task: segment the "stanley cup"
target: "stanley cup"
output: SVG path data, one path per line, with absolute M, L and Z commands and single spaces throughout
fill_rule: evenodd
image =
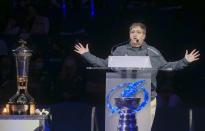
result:
M 130 98 L 126 97 L 128 98 L 115 98 L 115 105 L 120 109 L 119 114 L 120 115 L 119 118 L 118 126 L 117 131 L 138 131 L 138 128 L 135 114 L 134 109 L 135 109 L 139 106 L 140 100 L 140 98 Z
M 25 46 L 26 42 L 26 41 L 21 40 L 18 42 L 22 45 L 17 48 L 18 49 L 12 50 L 15 57 L 17 74 L 17 91 L 15 95 L 9 99 L 9 108 L 10 114 L 22 115 L 26 115 L 33 114 L 35 109 L 35 106 L 33 97 L 29 94 L 27 89 L 28 81 L 29 63 L 31 55 L 32 55 L 31 50 L 30 50 Z

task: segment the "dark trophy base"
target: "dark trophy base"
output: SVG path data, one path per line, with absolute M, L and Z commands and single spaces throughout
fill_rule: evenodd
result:
M 35 113 L 35 106 L 33 97 L 31 97 L 29 93 L 26 91 L 22 89 L 20 90 L 18 90 L 16 94 L 12 97 L 9 99 L 8 106 L 9 106 L 8 108 L 9 114 L 14 115 L 31 115 Z
M 8 109 L 9 107 L 8 111 L 9 109 L 9 114 L 12 115 L 30 115 L 34 114 L 35 110 L 35 105 L 33 104 L 7 104 L 9 105 Z
M 117 130 L 120 131 L 138 131 L 138 128 L 136 120 L 135 112 L 132 110 L 135 110 L 138 106 L 140 102 L 140 98 L 115 98 L 115 105 L 120 109 L 119 116 L 120 114 L 118 126 Z

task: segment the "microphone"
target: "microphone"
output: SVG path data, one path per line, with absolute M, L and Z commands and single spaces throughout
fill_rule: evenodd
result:
M 136 39 L 136 43 L 139 44 L 139 39 Z M 142 47 L 141 46 L 137 47 L 140 49 L 138 50 L 142 50 Z
M 138 49 L 141 45 L 140 40 L 138 38 L 134 38 L 133 41 L 134 42 L 130 44 L 134 47 L 138 47 Z
M 136 43 L 140 42 L 139 41 L 139 39 L 136 39 Z
M 129 40 L 122 42 L 115 45 L 111 48 L 111 55 L 113 55 L 114 49 L 118 47 L 119 46 L 123 45 L 129 42 Z

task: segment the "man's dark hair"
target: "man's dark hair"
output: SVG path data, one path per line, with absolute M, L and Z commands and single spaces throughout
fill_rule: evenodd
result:
M 130 31 L 135 27 L 138 26 L 143 29 L 145 35 L 146 33 L 146 28 L 145 24 L 138 22 L 134 23 L 132 23 L 129 28 L 129 32 Z

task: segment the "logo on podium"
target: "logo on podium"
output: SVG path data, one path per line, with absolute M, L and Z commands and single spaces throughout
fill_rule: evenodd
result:
M 118 131 L 138 131 L 135 114 L 144 108 L 147 104 L 149 100 L 149 94 L 148 92 L 143 85 L 145 81 L 146 80 L 138 80 L 138 81 L 130 83 L 123 83 L 116 86 L 111 89 L 108 93 L 106 97 L 106 105 L 108 109 L 111 113 L 117 113 L 120 115 L 118 125 Z M 115 94 L 118 93 L 117 95 L 118 97 L 113 98 L 113 94 Z M 114 101 L 114 105 L 113 103 L 112 101 Z M 143 101 L 141 100 L 144 99 Z

